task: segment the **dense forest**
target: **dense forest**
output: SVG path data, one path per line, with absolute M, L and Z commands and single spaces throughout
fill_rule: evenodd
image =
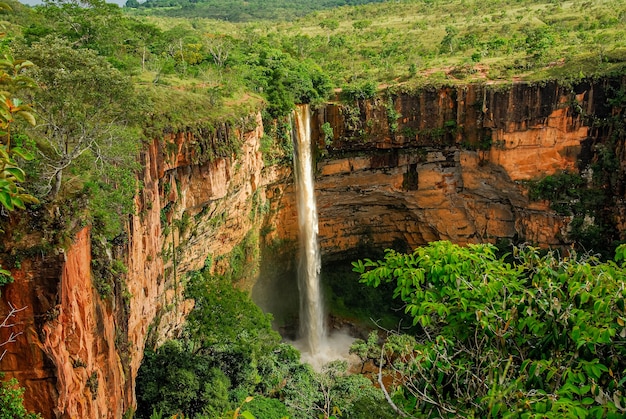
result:
M 241 22 L 259 20 L 287 20 L 306 15 L 315 11 L 344 6 L 353 6 L 377 2 L 381 0 L 329 0 L 310 2 L 312 1 L 241 1 L 237 2 L 227 1 L 205 1 L 151 0 L 140 2 L 136 0 L 131 0 L 126 3 L 126 7 L 140 9 L 159 9 L 157 10 L 149 10 L 149 14 L 176 17 L 195 18 L 199 17 L 236 22 Z
M 626 71 L 626 4 L 619 0 L 573 1 L 536 0 L 266 1 L 231 2 L 219 1 L 129 0 L 124 9 L 100 0 L 83 1 L 52 1 L 30 8 L 10 0 L 1 10 L 5 35 L 0 41 L 0 202 L 2 227 L 28 211 L 33 228 L 47 232 L 36 250 L 44 252 L 67 244 L 77 228 L 88 224 L 103 256 L 125 238 L 125 217 L 133 213 L 140 151 L 153 139 L 170 132 L 213 133 L 221 122 L 245 127 L 254 111 L 262 113 L 267 133 L 261 148 L 266 164 L 292 164 L 285 124 L 296 103 L 354 102 L 386 93 L 410 92 L 429 86 L 488 83 L 505 87 L 514 82 L 540 83 L 553 79 L 565 85 L 610 76 L 623 76 Z M 409 252 L 387 251 L 380 261 L 355 260 L 351 287 L 359 288 L 362 320 L 384 303 L 404 310 L 390 319 L 413 324 L 404 334 L 380 326 L 368 338 L 356 340 L 351 350 L 363 364 L 351 367 L 339 360 L 317 371 L 299 361 L 299 353 L 271 329 L 271 318 L 252 303 L 248 294 L 233 287 L 243 274 L 241 248 L 230 254 L 231 273 L 216 273 L 211 261 L 188 277 L 184 294 L 196 302 L 179 338 L 148 350 L 137 379 L 137 410 L 128 417 L 253 418 L 535 417 L 620 418 L 626 414 L 626 251 L 618 242 L 589 253 L 541 251 L 529 246 L 497 248 L 488 244 L 462 247 L 443 241 Z M 555 186 L 556 179 L 537 180 L 534 198 L 561 202 L 568 196 L 566 212 L 587 211 L 597 195 L 579 193 L 592 183 L 568 177 Z M 15 380 L 0 385 L 0 418 L 35 417 L 24 410 Z M 109 298 L 115 279 L 125 272 L 122 261 L 102 266 L 95 260 L 93 269 L 99 271 L 98 295 Z M 624 141 L 626 94 L 618 90 L 610 99 L 617 110 L 610 121 L 615 142 Z M 237 154 L 240 143 L 203 144 L 202 162 Z M 14 281 L 8 266 L 0 267 L 0 285 Z M 619 161 L 607 161 L 603 175 L 619 167 Z

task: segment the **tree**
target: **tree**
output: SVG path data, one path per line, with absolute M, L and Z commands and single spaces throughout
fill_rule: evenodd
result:
M 25 209 L 25 203 L 38 203 L 37 199 L 26 191 L 20 184 L 25 181 L 25 173 L 18 163 L 18 159 L 27 160 L 33 160 L 33 155 L 14 139 L 14 133 L 20 120 L 24 121 L 32 125 L 36 123 L 30 106 L 17 97 L 19 90 L 36 88 L 36 84 L 32 78 L 25 76 L 23 72 L 34 65 L 28 60 L 17 60 L 6 54 L 4 58 L 0 60 L 0 205 L 8 211 L 12 211 L 16 208 Z
M 90 154 L 94 165 L 108 162 L 116 157 L 106 154 L 108 146 L 114 141 L 127 141 L 128 133 L 124 133 L 125 126 L 132 122 L 134 99 L 135 95 L 130 81 L 92 51 L 83 49 L 79 50 L 72 48 L 67 41 L 53 37 L 47 37 L 40 42 L 35 43 L 23 50 L 37 66 L 32 76 L 42 87 L 31 97 L 37 106 L 41 122 L 37 126 L 35 132 L 40 152 L 45 164 L 42 168 L 46 192 L 53 198 L 57 197 L 61 190 L 64 173 L 85 154 Z M 136 150 L 130 149 L 130 154 L 134 157 Z
M 330 37 L 331 33 L 338 29 L 340 25 L 338 20 L 334 19 L 325 19 L 319 22 L 319 26 L 327 31 L 327 45 L 330 41 Z
M 23 389 L 18 387 L 18 383 L 16 379 L 12 379 L 7 381 L 0 381 L 0 415 L 0 419 L 41 419 L 40 415 L 32 413 L 29 413 L 23 405 Z M 4 374 L 0 373 L 0 380 L 4 377 Z
M 25 209 L 25 203 L 38 203 L 37 199 L 29 193 L 19 184 L 25 181 L 25 172 L 18 164 L 17 159 L 32 160 L 33 155 L 19 144 L 12 143 L 14 126 L 20 118 L 34 125 L 35 121 L 29 105 L 23 103 L 21 99 L 14 97 L 14 91 L 21 87 L 31 87 L 32 80 L 21 75 L 22 71 L 31 65 L 30 61 L 16 60 L 7 55 L 4 60 L 0 60 L 0 80 L 5 91 L 0 92 L 0 203 L 6 210 L 11 211 L 15 208 Z
M 110 239 L 121 232 L 122 216 L 133 212 L 133 198 L 137 187 L 135 173 L 140 142 L 140 132 L 133 126 L 141 109 L 130 80 L 93 51 L 85 49 L 77 50 L 66 41 L 55 37 L 47 37 L 29 46 L 21 45 L 16 48 L 20 53 L 30 56 L 36 67 L 31 74 L 42 87 L 29 95 L 38 109 L 39 123 L 31 131 L 37 146 L 36 172 L 39 176 L 37 183 L 39 194 L 50 200 L 70 198 L 79 192 L 86 193 L 96 232 L 105 234 Z
M 526 28 L 524 32 L 526 36 L 525 43 L 526 47 L 526 51 L 529 57 L 535 60 L 543 58 L 550 48 L 554 45 L 555 41 L 551 28 L 547 26 L 542 26 L 535 28 Z
M 309 365 L 302 365 L 293 367 L 292 371 L 287 377 L 285 385 L 281 390 L 281 396 L 294 417 L 318 417 L 331 418 L 336 417 L 355 418 L 373 417 L 381 419 L 392 418 L 389 409 L 382 400 L 382 396 L 365 376 L 347 373 L 347 361 L 332 361 L 324 366 L 320 372 L 313 371 Z
M 372 21 L 368 19 L 364 19 L 362 20 L 354 21 L 352 25 L 355 30 L 358 31 L 362 31 L 372 25 Z
M 125 19 L 119 6 L 102 0 L 50 0 L 37 10 L 45 19 L 34 22 L 26 29 L 24 34 L 28 43 L 40 41 L 45 35 L 54 34 L 61 38 L 67 39 L 72 46 L 79 48 L 89 48 L 97 51 L 102 54 L 113 55 L 124 46 L 127 39 L 132 37 L 124 24 Z
M 457 42 L 456 38 L 459 32 L 457 28 L 453 26 L 446 26 L 445 30 L 446 34 L 442 40 L 440 46 L 440 52 L 444 53 L 445 52 L 453 53 Z
M 234 46 L 232 38 L 228 36 L 216 34 L 206 34 L 204 38 L 204 42 L 216 65 L 220 68 L 224 67 L 227 60 Z
M 395 296 L 403 301 L 415 324 L 421 326 L 422 332 L 410 338 L 388 338 L 381 351 L 389 366 L 386 370 L 399 389 L 391 395 L 394 403 L 408 413 L 419 411 L 428 415 L 442 417 L 531 417 L 538 414 L 548 418 L 571 417 L 622 417 L 626 411 L 626 398 L 621 389 L 626 381 L 626 348 L 621 343 L 626 336 L 626 245 L 618 248 L 615 261 L 601 262 L 593 257 L 573 254 L 562 258 L 553 252 L 545 252 L 529 247 L 513 249 L 513 264 L 496 256 L 496 247 L 486 244 L 463 247 L 446 242 L 434 242 L 409 254 L 387 251 L 383 261 L 366 260 L 353 263 L 363 282 L 375 287 L 386 281 L 395 281 Z M 382 368 L 379 373 L 379 384 L 385 372 Z
M 335 19 L 325 19 L 321 21 L 320 20 L 319 26 L 323 29 L 327 29 L 331 31 L 333 31 L 339 28 L 339 21 Z
M 26 309 L 26 307 L 18 308 L 14 307 L 10 302 L 8 304 L 10 309 L 9 313 L 5 316 L 4 320 L 0 324 L 0 329 L 10 329 L 16 325 L 12 322 L 12 318 L 18 313 Z M 3 341 L 5 342 L 0 342 L 0 349 L 1 349 L 8 344 L 16 342 L 16 338 L 22 334 L 22 332 L 10 332 L 9 336 Z M 0 362 L 4 357 L 7 350 L 5 348 L 0 355 Z

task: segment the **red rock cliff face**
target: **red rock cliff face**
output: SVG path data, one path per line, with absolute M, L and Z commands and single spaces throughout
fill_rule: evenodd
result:
M 0 313 L 8 313 L 8 303 L 27 309 L 17 315 L 18 323 L 12 330 L 24 332 L 15 343 L 8 345 L 8 352 L 0 364 L 0 371 L 7 372 L 7 378 L 16 377 L 25 388 L 25 405 L 47 418 L 119 418 L 136 404 L 134 382 L 147 344 L 154 345 L 176 334 L 194 303 L 183 298 L 183 280 L 187 272 L 202 267 L 207 256 L 217 257 L 230 252 L 259 220 L 249 214 L 266 199 L 261 183 L 262 157 L 258 150 L 263 127 L 259 115 L 237 127 L 223 125 L 207 138 L 196 138 L 188 134 L 177 134 L 152 142 L 141 155 L 143 187 L 136 198 L 137 212 L 128 222 L 128 240 L 124 250 L 128 271 L 124 280 L 125 290 L 117 286 L 112 297 L 104 299 L 95 291 L 91 276 L 91 240 L 88 228 L 79 231 L 69 248 L 46 252 L 38 256 L 24 258 L 18 268 L 13 269 L 15 282 L 3 288 Z M 4 247 L 8 255 L 18 248 L 26 255 L 41 241 L 41 232 L 7 233 Z M 236 155 L 206 157 L 225 141 L 232 141 L 239 149 Z M 9 330 L 0 330 L 0 340 L 8 336 Z
M 540 86 L 516 84 L 508 88 L 478 85 L 427 90 L 414 95 L 392 95 L 387 98 L 359 102 L 350 106 L 331 104 L 317 112 L 313 134 L 322 149 L 325 143 L 321 124 L 328 123 L 334 130 L 329 156 L 319 161 L 316 183 L 322 253 L 329 259 L 362 246 L 411 248 L 431 241 L 444 239 L 459 243 L 487 241 L 494 242 L 499 239 L 524 240 L 544 246 L 567 244 L 568 219 L 551 212 L 547 202 L 530 202 L 523 182 L 568 170 L 577 171 L 583 145 L 595 136 L 583 114 L 601 118 L 612 112 L 606 101 L 607 91 L 626 84 L 623 79 L 566 87 L 551 83 Z M 278 227 L 270 238 L 296 238 L 297 230 L 292 187 L 281 189 L 273 223 Z
M 26 389 L 25 404 L 28 408 L 42 413 L 43 417 L 62 417 L 81 418 L 120 417 L 124 410 L 123 386 L 125 379 L 116 344 L 116 334 L 113 307 L 110 301 L 103 301 L 97 294 L 91 280 L 91 251 L 89 229 L 85 228 L 78 232 L 74 243 L 68 251 L 55 256 L 45 256 L 24 262 L 20 270 L 15 272 L 15 282 L 3 288 L 3 302 L 9 302 L 18 308 L 27 307 L 25 311 L 17 315 L 18 322 L 13 330 L 24 332 L 8 349 L 8 353 L 2 361 L 2 370 L 17 378 Z M 7 313 L 7 306 L 3 303 L 2 312 Z

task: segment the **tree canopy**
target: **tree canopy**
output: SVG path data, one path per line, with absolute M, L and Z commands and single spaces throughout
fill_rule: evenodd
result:
M 378 287 L 382 282 L 394 282 L 395 297 L 401 299 L 421 332 L 414 335 L 391 334 L 379 350 L 380 357 L 388 362 L 380 375 L 387 374 L 395 383 L 388 388 L 398 409 L 409 414 L 443 417 L 577 417 L 622 417 L 626 411 L 626 396 L 622 391 L 626 382 L 626 246 L 619 247 L 614 261 L 601 262 L 593 256 L 572 254 L 561 256 L 553 251 L 543 251 L 530 247 L 514 248 L 511 255 L 496 257 L 496 247 L 488 244 L 460 246 L 445 242 L 434 242 L 407 254 L 388 250 L 383 261 L 362 260 L 354 263 L 354 268 L 368 286 Z

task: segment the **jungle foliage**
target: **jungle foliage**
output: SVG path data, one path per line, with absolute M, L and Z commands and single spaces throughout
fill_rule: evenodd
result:
M 247 294 L 234 288 L 229 278 L 209 273 L 210 266 L 202 272 L 194 272 L 189 279 L 186 296 L 195 300 L 195 306 L 188 318 L 185 330 L 179 339 L 167 342 L 155 350 L 147 352 L 137 377 L 138 418 L 147 418 L 156 413 L 165 417 L 180 414 L 190 418 L 231 418 L 237 409 L 259 418 L 308 418 L 341 414 L 344 418 L 362 418 L 367 411 L 381 418 L 391 417 L 381 395 L 364 376 L 348 375 L 346 362 L 334 362 L 317 373 L 308 365 L 300 363 L 298 350 L 280 341 L 279 335 L 271 329 L 270 320 L 249 298 Z
M 388 281 L 396 286 L 394 296 L 404 302 L 406 311 L 422 331 L 411 335 L 390 334 L 381 347 L 377 341 L 358 342 L 354 350 L 366 359 L 373 350 L 385 364 L 381 372 L 394 382 L 387 387 L 398 410 L 418 417 L 595 418 L 619 418 L 626 414 L 626 399 L 623 390 L 626 379 L 626 246 L 618 247 L 615 261 L 601 262 L 593 256 L 572 253 L 566 256 L 529 247 L 514 248 L 508 258 L 497 258 L 495 247 L 488 244 L 460 246 L 445 242 L 434 242 L 407 254 L 388 250 L 383 261 L 361 260 L 352 264 L 365 284 L 376 287 Z

